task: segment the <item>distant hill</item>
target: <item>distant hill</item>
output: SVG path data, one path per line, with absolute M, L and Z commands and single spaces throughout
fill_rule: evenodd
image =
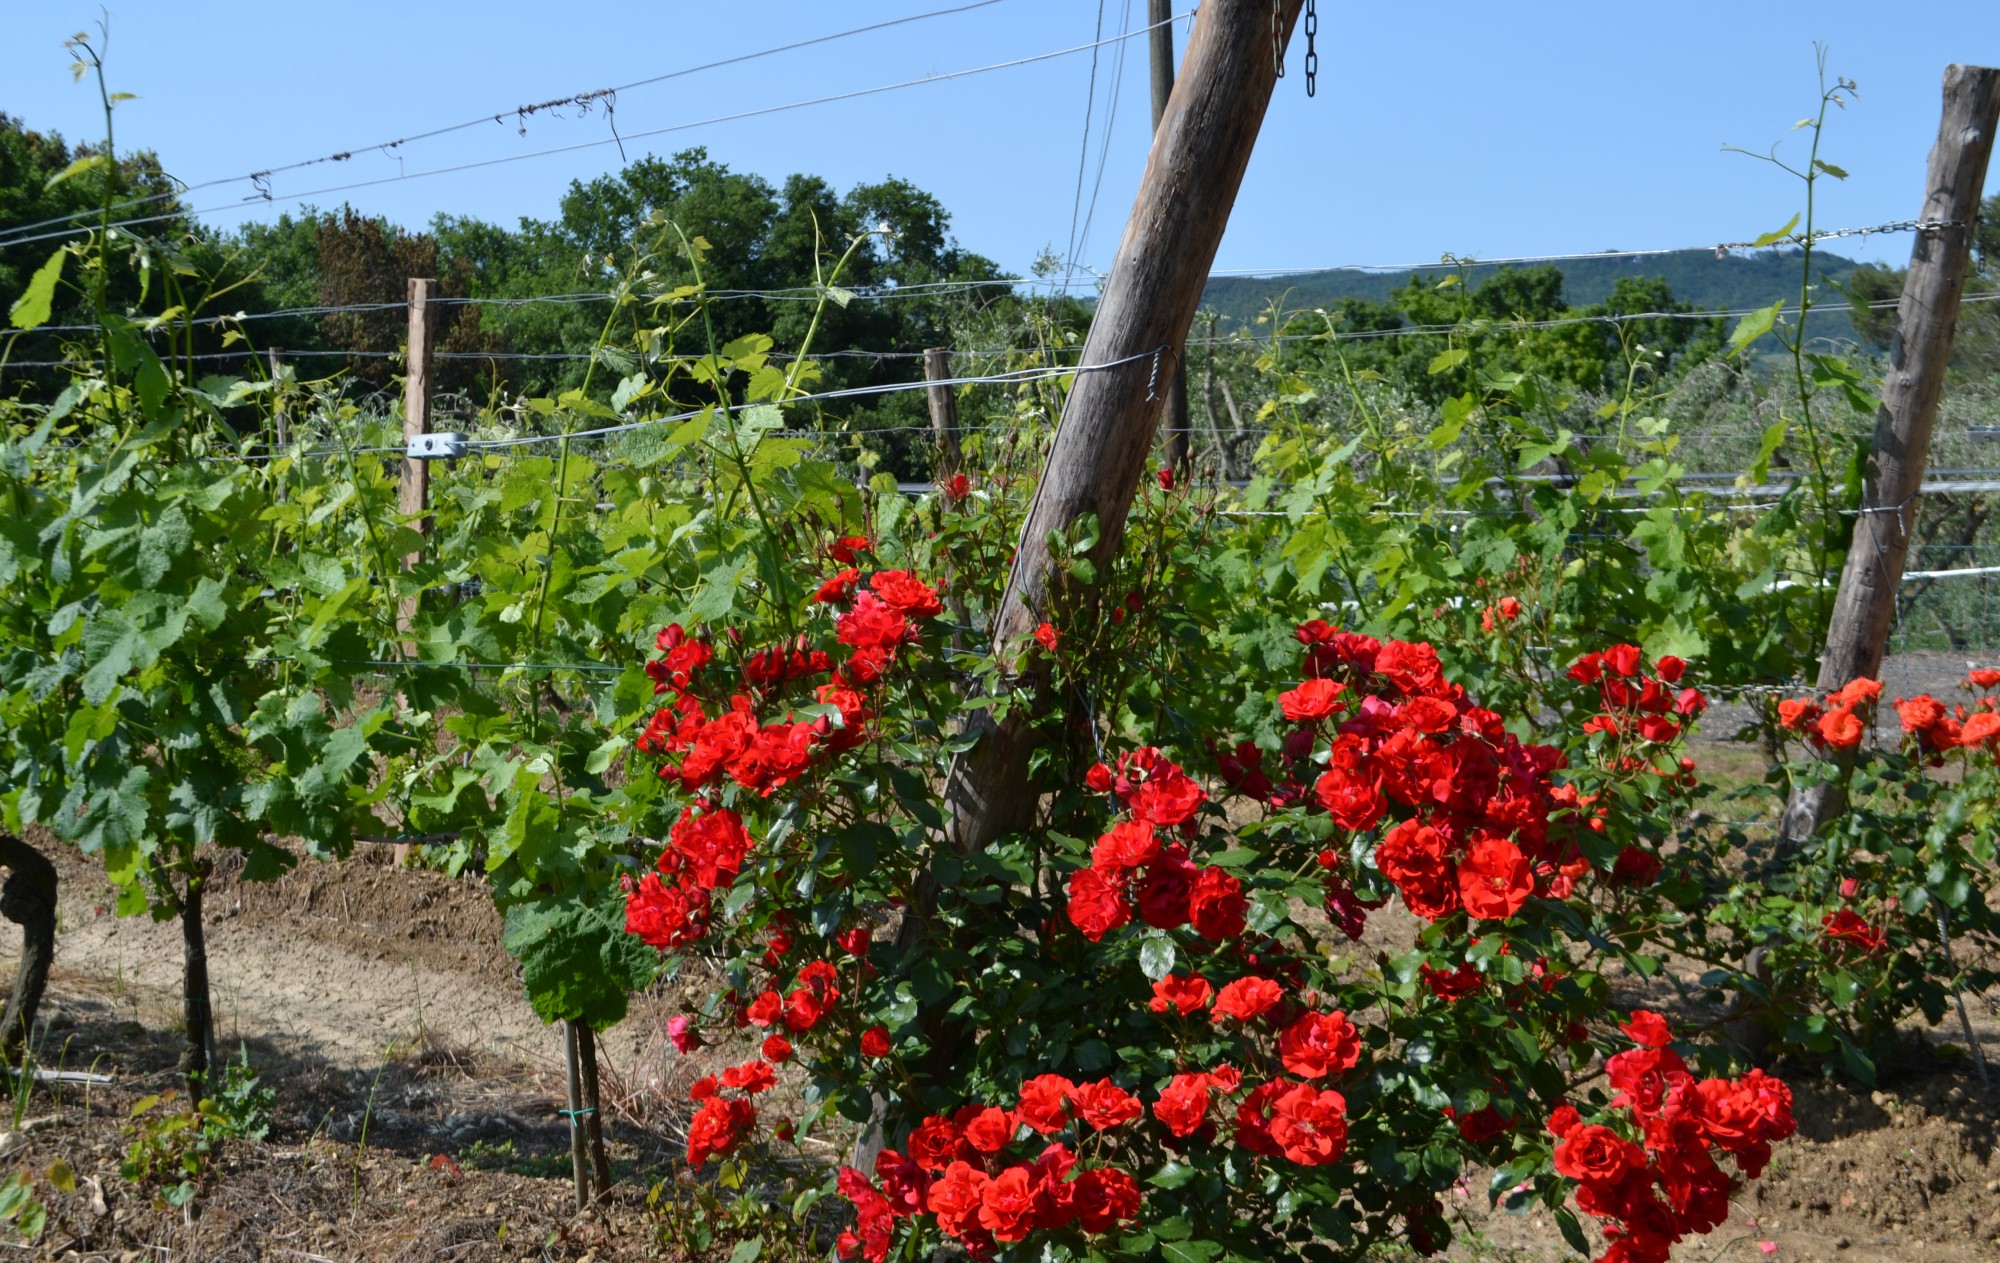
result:
M 1800 251 L 1795 249 L 1718 257 L 1710 250 L 1687 250 L 1661 255 L 1575 259 L 1560 262 L 1566 303 L 1581 307 L 1603 300 L 1622 277 L 1662 277 L 1676 296 L 1707 310 L 1736 310 L 1767 305 L 1780 298 L 1796 299 L 1799 285 Z M 1449 272 L 1440 270 L 1385 272 L 1334 269 L 1266 277 L 1213 277 L 1204 290 L 1203 305 L 1224 315 L 1223 331 L 1252 324 L 1272 298 L 1284 294 L 1287 309 L 1311 309 L 1349 296 L 1383 303 L 1415 275 L 1437 281 Z M 1840 296 L 1829 287 L 1820 292 L 1826 307 L 1816 308 L 1809 332 L 1816 337 L 1855 338 Z M 1823 280 L 1839 283 L 1860 266 L 1852 259 L 1823 251 L 1815 251 L 1815 270 Z M 1499 265 L 1475 264 L 1468 271 L 1475 286 L 1498 270 Z

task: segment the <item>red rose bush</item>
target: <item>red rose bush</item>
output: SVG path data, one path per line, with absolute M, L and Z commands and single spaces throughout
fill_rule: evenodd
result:
M 1572 670 L 1589 716 L 1562 746 L 1530 743 L 1453 681 L 1430 644 L 1370 638 L 1311 619 L 1295 628 L 1300 667 L 1241 710 L 1248 730 L 1149 744 L 1132 714 L 1108 727 L 1070 699 L 1089 686 L 1090 611 L 1070 611 L 1021 649 L 1045 747 L 1031 826 L 977 850 L 955 846 L 941 788 L 949 758 L 969 748 L 967 675 L 954 660 L 941 587 L 906 569 L 873 569 L 868 541 L 844 538 L 777 642 L 668 627 L 648 668 L 660 701 L 636 744 L 658 773 L 633 790 L 662 842 L 625 890 L 628 931 L 665 952 L 717 961 L 723 978 L 712 1001 L 673 1030 L 676 1047 L 696 1049 L 733 1026 L 754 1036 L 760 1054 L 694 1084 L 688 1162 L 731 1161 L 822 1131 L 839 1114 L 881 1137 L 827 1183 L 853 1210 L 833 1245 L 840 1257 L 877 1261 L 951 1240 L 972 1257 L 1149 1257 L 1170 1243 L 1189 1258 L 1258 1258 L 1400 1240 L 1430 1254 L 1450 1240 L 1443 1197 L 1469 1168 L 1494 1169 L 1494 1197 L 1542 1199 L 1575 1245 L 1587 1240 L 1566 1199 L 1604 1224 L 1603 1258 L 1637 1263 L 1722 1223 L 1730 1194 L 1792 1129 L 1788 1092 L 1762 1073 L 1731 1077 L 1718 1053 L 1674 1042 L 1663 1019 L 1640 1011 L 1619 1027 L 1590 954 L 1665 905 L 1667 827 L 1687 795 L 1677 744 L 1704 704 L 1674 658 L 1647 665 L 1630 645 L 1587 656 Z M 803 1083 L 804 1115 L 771 1118 L 779 1080 Z M 1121 635 L 1142 620 L 1105 616 Z

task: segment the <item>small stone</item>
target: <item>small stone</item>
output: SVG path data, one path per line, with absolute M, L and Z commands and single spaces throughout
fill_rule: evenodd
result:
M 1851 1240 L 1847 1236 L 1843 1235 L 1835 1240 L 1834 1245 L 1836 1249 L 1845 1250 L 1851 1246 Z

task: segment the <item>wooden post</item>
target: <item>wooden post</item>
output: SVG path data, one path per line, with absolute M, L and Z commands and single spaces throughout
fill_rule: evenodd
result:
M 601 1201 L 608 1195 L 612 1183 L 604 1139 L 600 1089 L 594 1031 L 588 1022 L 578 1021 L 571 1025 L 577 1036 L 584 1132 L 591 1158 L 595 1184 L 594 1199 Z
M 1952 64 L 1944 71 L 1941 127 L 1929 157 L 1925 193 L 1910 265 L 1901 295 L 1863 495 L 1829 625 L 1828 640 L 1817 680 L 1821 691 L 1836 690 L 1857 677 L 1878 678 L 1905 568 L 1937 406 L 1951 352 L 1977 214 L 2000 113 L 2000 70 Z M 1792 794 L 1781 830 L 1784 842 L 1797 845 L 1844 808 L 1834 785 L 1812 786 Z
M 1105 574 L 1115 556 L 1193 318 L 1276 81 L 1271 0 L 1207 0 L 1196 13 L 1183 69 L 1156 134 L 1144 177 L 1083 350 L 1082 364 L 1119 366 L 1078 373 L 1054 437 L 1044 472 L 1020 535 L 1016 561 L 995 617 L 994 642 L 1003 663 L 1015 664 L 1029 635 L 1043 616 L 1054 571 L 1046 540 L 1087 513 L 1096 515 L 1101 535 L 1089 558 Z M 987 709 L 972 713 L 979 744 L 953 762 L 945 787 L 951 839 L 963 850 L 975 850 L 1028 824 L 1038 798 L 1028 790 L 1029 733 L 1026 707 L 996 725 Z M 1303 0 L 1281 0 L 1277 18 L 1287 39 Z
M 935 347 L 924 350 L 924 367 L 926 379 L 932 383 L 927 391 L 929 409 L 938 451 L 934 477 L 940 492 L 953 474 L 960 471 L 962 458 L 955 391 L 951 386 L 938 384 L 951 380 L 950 353 L 947 348 Z
M 406 441 L 429 432 L 429 409 L 432 391 L 431 364 L 432 319 L 429 301 L 435 281 L 424 278 L 408 279 L 408 339 L 403 430 Z M 400 509 L 405 518 L 414 518 L 413 526 L 420 534 L 428 535 L 432 524 L 428 515 L 429 463 L 404 457 L 400 481 Z M 412 594 L 399 605 L 398 629 L 406 632 L 413 623 L 420 599 Z M 403 570 L 411 570 L 421 558 L 421 552 L 413 552 L 403 557 Z
M 567 1109 L 564 1113 L 569 1125 L 575 1206 L 579 1213 L 589 1206 L 591 1198 L 591 1176 L 585 1133 L 581 1122 L 584 1118 L 581 1081 L 579 1022 L 564 1021 Z
M 26 1068 L 19 1059 L 24 1046 L 31 1052 L 33 1027 L 45 989 L 55 945 L 58 875 L 52 863 L 36 849 L 12 834 L 0 832 L 0 864 L 10 871 L 0 891 L 0 915 L 22 927 L 23 941 L 15 985 L 0 1021 L 0 1055 L 10 1067 Z
M 1156 136 L 1167 111 L 1174 83 L 1172 0 L 1148 0 L 1148 18 L 1152 26 L 1149 38 L 1153 130 Z M 1164 433 L 1163 448 L 1167 467 L 1182 475 L 1188 470 L 1191 446 L 1190 421 L 1185 362 L 1177 356 L 1161 422 Z M 1186 330 L 1177 342 L 1184 346 Z

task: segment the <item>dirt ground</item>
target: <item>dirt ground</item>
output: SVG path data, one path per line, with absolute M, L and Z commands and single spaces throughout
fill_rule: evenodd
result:
M 662 1246 L 647 1191 L 676 1172 L 684 1084 L 710 1068 L 673 1054 L 662 1034 L 678 996 L 641 996 L 627 1022 L 601 1037 L 605 1106 L 619 1195 L 600 1213 L 578 1217 L 570 1205 L 559 1036 L 527 1009 L 484 887 L 390 864 L 387 848 L 368 848 L 344 864 L 306 865 L 276 884 L 238 884 L 226 870 L 210 885 L 209 947 L 219 1044 L 232 1057 L 240 1045 L 277 1099 L 268 1140 L 227 1146 L 191 1211 L 157 1208 L 119 1172 L 135 1101 L 176 1088 L 181 948 L 178 925 L 115 917 L 100 869 L 70 849 L 46 844 L 63 874 L 57 961 L 45 1007 L 44 1063 L 109 1081 L 36 1084 L 0 1138 L 0 1173 L 34 1172 L 52 1217 L 36 1247 L 0 1245 L 0 1256 L 133 1260 L 627 1260 L 687 1257 Z M 1800 1136 L 1781 1147 L 1769 1172 L 1740 1195 L 1730 1223 L 1712 1237 L 1683 1245 L 1679 1258 L 1750 1263 L 1956 1263 L 2000 1257 L 2000 994 L 1967 998 L 1996 1083 L 1983 1085 L 1963 1052 L 1957 1022 L 1913 1035 L 1910 1055 L 1870 1093 L 1798 1064 L 1779 1068 L 1796 1089 Z M 1487 1212 L 1483 1181 L 1472 1181 L 1453 1199 L 1463 1218 L 1454 1258 L 1535 1263 L 1576 1258 L 1544 1216 Z M 1965 667 L 1940 655 L 1891 688 L 1945 690 Z M 1388 909 L 1371 919 L 1368 946 L 1391 947 L 1412 933 Z M 43 1175 L 60 1159 L 77 1173 L 77 1192 L 58 1194 Z M 1700 757 L 1747 762 L 1752 752 L 1713 746 Z M 1634 982 L 1626 1003 L 1658 1002 Z

